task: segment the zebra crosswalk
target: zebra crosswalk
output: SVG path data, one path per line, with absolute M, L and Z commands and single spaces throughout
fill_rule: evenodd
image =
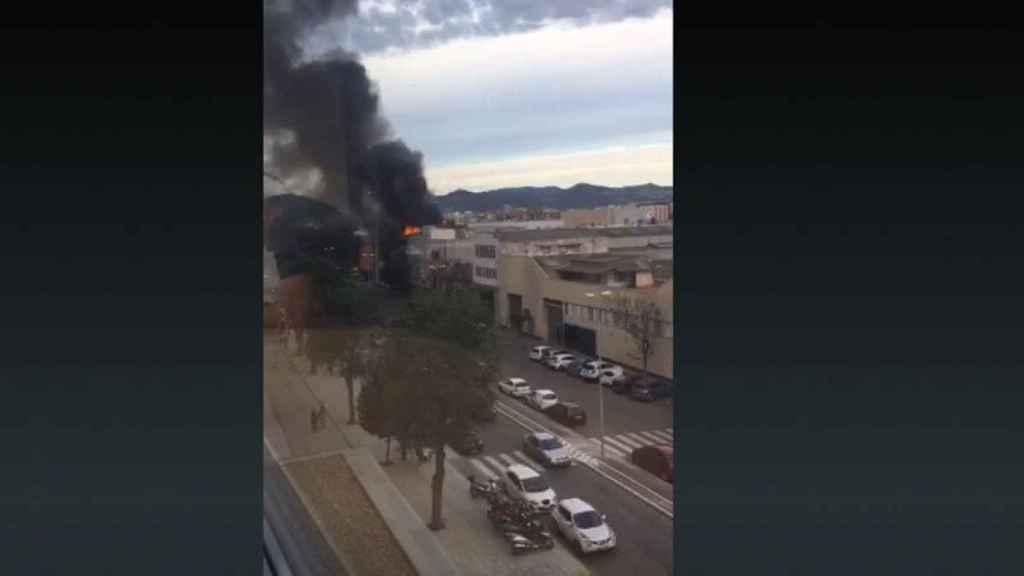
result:
M 605 436 L 605 450 L 607 454 L 616 457 L 628 459 L 633 450 L 648 445 L 673 445 L 673 428 L 665 428 L 665 429 L 636 432 Z M 594 446 L 601 446 L 601 437 L 588 439 Z
M 536 470 L 541 471 L 541 466 L 528 457 L 520 450 L 516 450 L 510 453 L 503 453 L 495 455 L 483 455 L 467 459 L 475 472 L 487 478 L 492 478 L 496 479 L 503 476 L 507 467 L 514 464 L 518 464 L 525 465 Z
M 648 445 L 673 445 L 673 428 L 660 429 L 605 436 L 605 451 L 607 456 L 628 460 L 633 450 Z M 520 450 L 490 455 L 482 455 L 466 458 L 472 468 L 472 472 L 485 478 L 498 478 L 503 477 L 508 466 L 515 464 L 522 464 L 540 472 L 545 471 L 542 466 L 527 456 Z M 571 459 L 585 462 L 599 452 L 600 438 L 586 438 L 591 447 L 569 446 Z

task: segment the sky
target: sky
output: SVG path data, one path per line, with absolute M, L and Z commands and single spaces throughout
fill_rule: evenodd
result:
M 380 91 L 382 112 L 399 138 L 422 152 L 430 189 L 438 196 L 463 187 L 475 191 L 511 186 L 569 186 L 581 182 L 615 186 L 646 183 L 672 185 L 672 4 L 663 0 L 556 2 L 541 0 L 476 0 L 422 0 L 394 5 L 380 0 L 360 3 L 357 17 L 326 25 L 313 35 L 307 47 L 312 54 L 341 48 L 358 54 Z

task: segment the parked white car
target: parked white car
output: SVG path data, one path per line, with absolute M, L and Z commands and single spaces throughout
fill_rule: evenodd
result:
M 525 501 L 537 509 L 544 510 L 549 510 L 554 506 L 556 498 L 555 492 L 537 471 L 522 464 L 515 464 L 508 467 L 502 480 L 503 487 L 509 496 Z
M 548 346 L 539 345 L 532 348 L 529 354 L 529 359 L 537 361 L 542 361 L 544 358 L 547 351 L 552 348 Z
M 580 554 L 588 554 L 594 552 L 611 549 L 616 546 L 616 537 L 614 532 L 607 523 L 605 515 L 598 513 L 589 503 L 577 498 L 561 500 L 551 513 L 559 530 Z
M 527 381 L 521 378 L 507 378 L 500 381 L 498 385 L 499 390 L 507 395 L 518 398 L 525 398 L 530 396 L 532 391 L 530 386 Z
M 529 404 L 535 408 L 542 411 L 558 403 L 558 397 L 552 390 L 546 389 L 540 389 L 532 392 L 528 399 Z
M 553 356 L 548 359 L 547 364 L 549 367 L 555 370 L 561 370 L 567 367 L 575 360 L 575 355 L 564 353 Z
M 611 386 L 617 382 L 624 381 L 628 378 L 624 374 L 620 367 L 620 371 L 608 370 L 602 371 L 598 379 L 599 384 L 603 386 Z
M 621 367 L 605 361 L 592 361 L 580 374 L 581 377 L 588 380 L 597 380 L 601 375 L 602 377 L 604 371 L 610 371 L 615 372 L 620 375 L 624 372 Z

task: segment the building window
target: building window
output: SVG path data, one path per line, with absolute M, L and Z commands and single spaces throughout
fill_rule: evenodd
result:
M 496 259 L 496 247 L 492 245 L 476 245 L 475 248 L 477 258 L 481 258 Z
M 478 266 L 475 266 L 475 273 L 477 277 L 489 279 L 496 279 L 496 269 Z

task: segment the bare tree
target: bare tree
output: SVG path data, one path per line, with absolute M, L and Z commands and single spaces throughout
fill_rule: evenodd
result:
M 624 295 L 616 297 L 613 302 L 612 309 L 615 325 L 629 335 L 635 350 L 634 357 L 641 360 L 644 375 L 648 375 L 648 365 L 650 357 L 654 355 L 654 344 L 662 321 L 660 308 L 654 302 L 632 299 Z

